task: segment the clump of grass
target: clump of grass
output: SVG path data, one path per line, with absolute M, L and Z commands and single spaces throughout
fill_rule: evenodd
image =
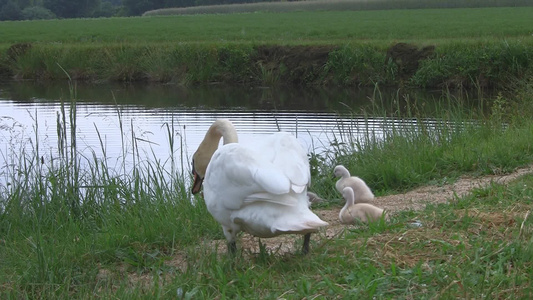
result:
M 448 45 L 437 49 L 437 54 L 435 58 L 422 61 L 420 67 L 414 76 L 410 80 L 412 84 L 419 87 L 423 87 L 439 85 L 447 85 L 449 86 L 471 88 L 479 85 L 488 86 L 497 84 L 504 85 L 508 84 L 507 79 L 509 75 L 512 78 L 523 78 L 530 74 L 530 69 L 533 53 L 527 49 L 530 47 L 520 42 L 515 43 L 504 41 L 492 44 L 480 45 Z
M 531 73 L 533 52 L 529 42 L 487 42 L 476 44 L 458 43 L 438 48 L 434 57 L 422 60 L 416 73 L 400 78 L 397 65 L 386 58 L 387 44 L 345 44 L 339 47 L 306 46 L 302 47 L 274 46 L 185 44 L 179 45 L 164 44 L 160 45 L 130 44 L 104 45 L 35 45 L 10 65 L 11 71 L 16 78 L 67 79 L 62 67 L 76 80 L 135 82 L 141 81 L 170 82 L 180 84 L 193 84 L 215 82 L 223 82 L 231 84 L 262 84 L 273 85 L 280 84 L 349 86 L 396 85 L 424 88 L 468 88 L 475 87 L 488 88 L 509 86 L 510 78 L 527 78 Z M 261 51 L 265 53 L 257 55 Z
M 394 83 L 397 71 L 390 63 L 385 60 L 386 54 L 384 50 L 370 45 L 347 45 L 338 50 L 334 51 L 330 54 L 324 71 L 329 74 L 338 85 L 356 85 L 371 86 L 376 84 L 389 85 Z
M 190 84 L 223 81 L 236 83 L 250 81 L 251 67 L 250 56 L 253 52 L 252 47 L 245 45 L 240 46 L 230 45 L 217 47 L 209 45 L 129 45 L 122 44 L 118 45 L 95 46 L 91 45 L 71 45 L 67 46 L 47 45 L 33 47 L 26 55 L 20 57 L 13 68 L 16 78 L 60 79 L 68 79 L 63 69 L 67 71 L 70 77 L 75 80 L 134 82 L 144 81 L 155 82 L 169 82 L 186 85 Z

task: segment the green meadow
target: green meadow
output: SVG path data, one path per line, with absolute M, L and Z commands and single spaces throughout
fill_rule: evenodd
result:
M 439 9 L 462 8 L 525 7 L 533 6 L 529 0 L 471 0 L 467 1 L 457 0 L 375 0 L 371 1 L 365 0 L 309 0 L 303 1 L 257 2 L 241 4 L 226 4 L 203 6 L 168 8 L 158 9 L 145 12 L 143 16 L 174 15 L 203 14 L 223 14 L 255 12 L 276 12 L 281 13 L 285 12 L 306 11 L 356 11 L 406 9 Z
M 168 131 L 169 157 L 145 161 L 127 146 L 137 144 L 134 132 L 121 132 L 125 155 L 133 155 L 139 163 L 130 171 L 105 157 L 104 141 L 93 157 L 80 156 L 77 143 L 75 83 L 71 84 L 71 111 L 61 106 L 56 123 L 59 153 L 47 153 L 35 139 L 30 145 L 13 144 L 1 150 L 0 221 L 0 299 L 452 299 L 529 299 L 533 297 L 533 175 L 525 175 L 507 184 L 494 182 L 463 196 L 455 195 L 447 203 L 430 205 L 422 209 L 395 212 L 390 221 L 346 226 L 332 237 L 323 232 L 312 235 L 310 253 L 304 256 L 296 250 L 284 254 L 261 247 L 255 252 L 245 248 L 234 257 L 227 255 L 221 228 L 208 213 L 200 196 L 193 198 L 188 188 L 190 161 L 180 153 L 182 140 L 174 135 L 174 121 L 163 125 Z M 260 13 L 16 22 L 0 22 L 0 75 L 19 78 L 135 81 L 148 80 L 186 84 L 218 81 L 266 85 L 292 78 L 287 68 L 275 68 L 252 59 L 263 46 L 324 46 L 334 46 L 324 65 L 307 83 L 345 85 L 376 84 L 372 107 L 353 116 L 416 121 L 409 127 L 388 127 L 381 138 L 369 132 L 362 140 L 350 135 L 356 128 L 340 128 L 329 152 L 309 154 L 313 178 L 312 190 L 327 200 L 312 208 L 339 212 L 343 202 L 334 188 L 333 167 L 341 163 L 366 181 L 378 196 L 402 193 L 426 185 L 443 186 L 463 176 L 503 175 L 533 163 L 533 81 L 532 72 L 532 7 L 513 8 L 271 13 Z M 486 82 L 498 82 L 495 98 L 483 98 L 471 107 L 465 99 L 447 92 L 442 100 L 448 104 L 432 114 L 441 126 L 427 127 L 424 103 L 399 98 L 389 107 L 380 104 L 379 84 L 398 84 L 399 70 L 385 61 L 386 49 L 399 41 L 423 46 L 436 45 L 435 56 L 421 63 L 416 73 L 402 80 L 405 86 L 445 88 L 461 81 L 481 89 Z M 8 55 L 10 46 L 17 43 L 32 43 L 26 50 Z M 301 237 L 294 236 L 284 243 L 301 244 Z M 42 124 L 36 119 L 33 127 L 36 133 Z M 117 108 L 117 122 L 123 122 Z
M 5 22 L 0 23 L 0 43 L 4 45 L 27 42 L 42 43 L 176 43 L 198 43 L 219 44 L 223 43 L 298 44 L 333 44 L 355 42 L 381 43 L 386 44 L 398 41 L 407 41 L 419 43 L 445 43 L 451 40 L 469 42 L 482 40 L 520 39 L 531 38 L 531 33 L 533 7 L 509 7 L 505 8 L 387 10 L 373 11 L 303 11 L 287 13 L 276 13 L 260 12 L 236 14 L 213 14 L 145 17 L 53 20 L 35 21 Z

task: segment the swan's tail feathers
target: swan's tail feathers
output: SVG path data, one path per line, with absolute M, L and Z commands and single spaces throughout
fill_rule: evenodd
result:
M 291 187 L 292 191 L 293 191 L 298 194 L 304 192 L 307 186 L 308 185 L 300 185 L 292 184 Z
M 317 220 L 311 220 L 303 222 L 295 223 L 274 224 L 271 228 L 273 233 L 299 233 L 303 234 L 318 231 L 320 227 L 330 225 L 326 222 L 319 219 Z
M 284 195 L 280 196 L 271 194 L 266 192 L 262 192 L 264 193 L 256 193 L 248 195 L 244 200 L 244 204 L 248 204 L 256 202 L 266 202 L 273 203 L 286 206 L 296 206 L 298 203 L 298 199 L 289 195 Z

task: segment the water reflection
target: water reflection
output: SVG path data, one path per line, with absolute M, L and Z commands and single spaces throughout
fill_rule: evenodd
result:
M 233 121 L 238 131 L 240 142 L 250 142 L 262 135 L 281 130 L 295 134 L 309 152 L 327 151 L 332 141 L 344 138 L 343 134 L 348 132 L 352 138 L 369 134 L 379 137 L 386 126 L 407 126 L 415 121 L 408 119 L 398 120 L 382 118 L 391 111 L 407 109 L 411 102 L 424 101 L 417 113 L 421 116 L 431 117 L 432 113 L 446 105 L 446 101 L 441 101 L 441 95 L 417 91 L 400 95 L 398 90 L 354 89 L 306 89 L 250 88 L 219 86 L 197 87 L 184 87 L 153 85 L 80 85 L 70 86 L 66 83 L 48 83 L 15 82 L 0 85 L 0 149 L 4 166 L 19 153 L 22 146 L 29 154 L 39 145 L 39 156 L 54 158 L 58 156 L 58 126 L 64 115 L 67 125 L 71 124 L 69 117 L 71 94 L 77 99 L 75 112 L 77 148 L 81 155 L 90 159 L 94 155 L 105 158 L 111 165 L 132 164 L 134 153 L 147 160 L 155 159 L 164 163 L 173 155 L 178 161 L 179 167 L 189 167 L 189 159 L 203 138 L 210 124 L 217 118 L 227 118 Z M 175 146 L 171 149 L 169 135 L 175 139 Z

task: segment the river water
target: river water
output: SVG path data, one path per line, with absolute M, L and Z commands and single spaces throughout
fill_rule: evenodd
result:
M 140 161 L 157 161 L 166 166 L 172 156 L 179 168 L 189 168 L 191 158 L 211 123 L 218 118 L 229 118 L 237 128 L 240 142 L 251 142 L 255 139 L 279 130 L 294 133 L 309 153 L 323 153 L 348 137 L 352 139 L 369 134 L 379 138 L 385 128 L 392 126 L 410 126 L 416 121 L 409 119 L 383 118 L 393 110 L 403 110 L 408 102 L 424 102 L 426 109 L 439 102 L 440 95 L 423 92 L 400 94 L 398 90 L 380 91 L 376 89 L 304 89 L 227 87 L 219 85 L 196 87 L 178 87 L 171 85 L 100 85 L 58 83 L 9 82 L 0 85 L 0 177 L 7 165 L 16 161 L 21 154 L 40 157 L 43 162 L 57 158 L 59 154 L 58 129 L 66 123 L 68 141 L 71 137 L 71 130 L 73 124 L 77 153 L 86 161 L 104 157 L 112 168 L 122 169 Z M 428 115 L 427 122 L 439 122 Z

